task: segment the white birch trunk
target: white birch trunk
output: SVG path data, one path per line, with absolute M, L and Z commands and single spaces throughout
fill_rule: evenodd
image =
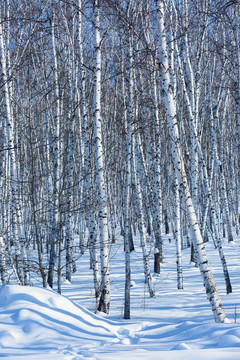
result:
M 154 166 L 154 170 L 153 191 L 153 205 L 155 208 L 153 211 L 154 230 L 155 238 L 154 263 L 154 272 L 160 274 L 160 264 L 163 260 L 163 252 L 162 229 L 162 199 L 161 175 L 160 165 L 161 153 L 160 130 L 159 117 L 157 105 L 158 101 L 157 96 L 156 69 L 155 62 L 154 64 L 153 69 L 153 92 L 154 110 L 154 114 L 153 118 L 154 120 L 155 142 L 155 150 L 153 156 Z
M 131 177 L 132 147 L 133 125 L 134 116 L 133 107 L 133 88 L 134 84 L 133 77 L 133 51 L 132 38 L 130 34 L 128 34 L 128 41 L 129 39 L 128 48 L 129 51 L 128 58 L 128 106 L 127 123 L 126 130 L 127 134 L 126 153 L 126 166 L 125 170 L 126 178 L 125 189 L 124 212 L 124 239 L 125 261 L 125 289 L 124 312 L 124 319 L 130 319 L 130 285 L 131 279 L 130 256 L 130 238 L 131 234 L 130 221 L 130 207 L 131 185 Z
M 98 258 L 96 244 L 96 234 L 95 213 L 93 199 L 93 186 L 91 174 L 91 163 L 89 145 L 89 121 L 87 113 L 86 102 L 85 86 L 86 80 L 86 75 L 83 66 L 84 58 L 83 60 L 82 31 L 82 13 L 80 10 L 79 15 L 78 40 L 79 44 L 79 51 L 80 65 L 79 72 L 80 76 L 79 81 L 79 99 L 81 111 L 79 115 L 81 116 L 81 121 L 83 141 L 84 145 L 84 174 L 86 193 L 86 205 L 89 210 L 89 214 L 87 223 L 89 234 L 89 249 L 91 261 L 90 267 L 92 268 L 93 272 L 93 276 L 95 292 L 96 301 L 97 303 L 101 290 L 101 286 L 100 282 L 99 269 Z M 82 0 L 79 0 L 78 5 L 82 11 Z
M 4 242 L 2 231 L 0 228 L 0 266 L 1 280 L 3 285 L 7 283 L 8 283 L 8 276 L 6 262 L 5 248 L 6 246 Z
M 99 210 L 98 215 L 100 238 L 101 273 L 101 294 L 99 302 L 98 310 L 109 314 L 110 298 L 110 289 L 109 264 L 108 228 L 107 203 L 106 189 L 104 175 L 104 158 L 102 129 L 101 106 L 101 53 L 100 22 L 99 16 L 100 10 L 100 5 L 99 0 L 94 0 L 94 20 L 95 42 L 95 53 L 94 76 L 94 90 L 93 109 L 94 131 L 94 139 L 95 159 L 96 173 L 98 196 L 98 208 Z
M 77 97 L 77 68 L 75 62 L 75 19 L 73 16 L 73 34 L 70 33 L 66 16 L 63 14 L 68 35 L 67 39 L 69 42 L 68 55 L 69 61 L 68 72 L 70 92 L 69 102 L 71 102 L 71 106 L 68 117 L 69 117 L 68 122 L 69 122 L 68 129 L 67 158 L 67 174 L 66 197 L 67 195 L 66 204 L 65 227 L 66 238 L 65 242 L 66 252 L 66 279 L 71 282 L 71 275 L 74 267 L 73 246 L 72 248 L 74 235 L 73 231 L 72 218 L 72 209 L 73 201 L 72 197 L 73 187 L 73 175 L 74 139 L 74 120 L 76 115 L 75 112 L 77 107 L 76 105 L 78 100 Z M 73 11 L 73 7 L 71 10 Z
M 48 275 L 48 283 L 50 287 L 53 287 L 54 275 L 54 270 L 56 259 L 57 253 L 56 251 L 58 246 L 58 253 L 60 257 L 61 240 L 60 233 L 60 168 L 61 164 L 60 157 L 61 148 L 60 150 L 60 121 L 61 107 L 59 89 L 58 66 L 56 43 L 55 26 L 55 14 L 54 3 L 52 3 L 52 8 L 53 12 L 51 28 L 52 42 L 53 53 L 54 69 L 54 88 L 56 100 L 56 106 L 54 116 L 54 135 L 53 144 L 50 145 L 50 149 L 52 161 L 53 175 L 53 202 L 54 206 L 53 221 L 51 239 L 51 245 L 49 266 Z M 58 262 L 58 290 L 60 293 L 61 280 L 60 269 L 59 269 L 61 260 L 59 257 Z
M 67 202 L 66 227 L 66 279 L 71 282 L 72 262 L 72 248 L 73 236 L 71 220 L 72 216 L 72 208 L 71 210 L 72 202 L 72 196 L 71 191 L 72 183 L 73 161 L 73 152 L 74 148 L 73 133 L 73 114 L 71 114 L 70 117 L 69 140 L 68 146 L 67 163 L 68 172 L 67 181 Z
M 174 181 L 175 202 L 175 231 L 176 253 L 177 274 L 177 288 L 179 289 L 183 289 L 183 282 L 182 265 L 181 236 L 180 215 L 180 205 L 179 192 L 178 181 L 176 172 L 175 170 Z

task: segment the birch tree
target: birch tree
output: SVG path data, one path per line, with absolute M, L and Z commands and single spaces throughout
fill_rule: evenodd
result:
M 98 310 L 109 314 L 110 298 L 110 289 L 109 266 L 108 232 L 107 200 L 104 173 L 104 156 L 102 138 L 102 128 L 101 105 L 101 46 L 100 23 L 100 0 L 94 0 L 93 8 L 94 12 L 94 27 L 95 47 L 94 51 L 95 55 L 94 72 L 94 89 L 93 110 L 94 132 L 94 139 L 95 159 L 97 188 L 98 192 L 98 213 L 99 227 L 100 245 L 101 267 L 101 294 L 98 307 Z

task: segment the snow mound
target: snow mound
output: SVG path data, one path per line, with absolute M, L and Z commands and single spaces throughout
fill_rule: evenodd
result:
M 65 343 L 72 342 L 84 347 L 88 346 L 95 347 L 99 346 L 103 341 L 118 342 L 114 324 L 93 314 L 84 308 L 74 303 L 68 299 L 50 290 L 32 287 L 23 287 L 15 285 L 5 285 L 0 288 L 0 302 L 1 306 L 0 313 L 0 348 L 19 348 L 34 348 L 38 347 L 45 348 L 58 347 Z
M 239 337 L 235 335 L 230 333 L 227 333 L 220 337 L 218 343 L 220 347 L 240 347 L 240 339 Z
M 172 348 L 172 350 L 190 350 L 190 347 L 185 343 L 181 343 L 177 345 Z

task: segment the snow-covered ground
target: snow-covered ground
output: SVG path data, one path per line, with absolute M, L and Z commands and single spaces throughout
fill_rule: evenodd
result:
M 112 360 L 132 359 L 141 360 L 181 359 L 188 360 L 207 360 L 211 359 L 226 360 L 240 359 L 240 245 L 239 238 L 230 244 L 223 242 L 233 289 L 233 293 L 226 296 L 222 269 L 217 252 L 211 243 L 206 244 L 209 261 L 216 280 L 228 319 L 224 324 L 215 324 L 199 271 L 189 263 L 190 256 L 189 249 L 183 250 L 183 264 L 184 290 L 177 290 L 176 281 L 175 241 L 169 242 L 169 237 L 165 236 L 165 259 L 160 276 L 153 276 L 156 297 L 150 300 L 144 280 L 141 251 L 137 239 L 135 243 L 136 250 L 131 254 L 132 265 L 131 320 L 127 321 L 123 319 L 124 293 L 124 256 L 120 235 L 111 249 L 110 263 L 111 267 L 111 302 L 110 315 L 95 314 L 95 304 L 91 270 L 89 270 L 89 257 L 87 252 L 77 260 L 78 272 L 73 275 L 72 283 L 63 282 L 62 296 L 49 289 L 43 289 L 33 277 L 33 287 L 20 287 L 16 285 L 8 285 L 0 287 L 0 356 L 12 360 L 20 359 L 33 360 L 85 359 Z

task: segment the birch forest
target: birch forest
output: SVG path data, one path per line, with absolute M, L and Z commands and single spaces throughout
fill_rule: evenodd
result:
M 226 316 L 209 264 L 204 244 L 212 241 L 221 260 L 227 294 L 233 291 L 222 244 L 223 239 L 234 243 L 234 236 L 239 235 L 240 195 L 240 0 L 5 0 L 0 3 L 0 157 L 0 272 L 2 284 L 16 282 L 20 285 L 32 285 L 32 277 L 40 277 L 43 287 L 49 286 L 61 293 L 61 282 L 66 279 L 71 283 L 71 276 L 81 265 L 81 254 L 89 252 L 89 265 L 92 269 L 94 290 L 98 311 L 109 314 L 111 299 L 111 267 L 109 263 L 109 248 L 115 243 L 124 244 L 125 270 L 124 319 L 130 319 L 131 277 L 131 252 L 134 248 L 134 237 L 138 235 L 142 252 L 142 266 L 150 298 L 155 296 L 151 275 L 160 273 L 164 257 L 163 235 L 171 233 L 176 244 L 176 289 L 184 288 L 181 259 L 181 250 L 191 247 L 191 260 L 197 267 L 216 322 L 223 322 Z M 119 228 L 121 236 L 115 236 Z

